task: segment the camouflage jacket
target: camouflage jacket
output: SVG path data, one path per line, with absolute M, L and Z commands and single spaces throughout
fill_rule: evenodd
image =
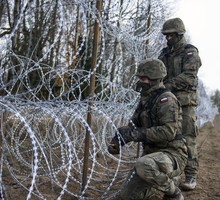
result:
M 169 91 L 165 89 L 163 83 L 160 83 L 160 85 L 154 86 L 151 91 L 141 95 L 140 101 L 131 119 L 132 120 L 132 124 L 135 128 L 131 137 L 130 141 L 136 141 L 135 136 L 141 133 L 145 138 L 145 142 L 143 142 L 143 146 L 144 154 L 147 154 L 155 152 L 167 152 L 173 159 L 177 160 L 177 163 L 182 162 L 187 158 L 186 148 L 185 144 L 182 139 L 181 130 L 182 114 L 180 106 L 175 96 Z
M 186 43 L 185 39 L 183 37 L 175 46 L 173 49 L 166 48 L 162 49 L 161 53 L 158 58 L 163 61 L 167 69 L 167 75 L 164 80 L 165 86 L 173 92 L 180 102 L 182 106 L 190 105 L 195 106 L 198 104 L 197 86 L 198 84 L 198 76 L 197 78 L 198 71 L 201 65 L 201 60 L 199 56 L 197 48 L 192 45 Z

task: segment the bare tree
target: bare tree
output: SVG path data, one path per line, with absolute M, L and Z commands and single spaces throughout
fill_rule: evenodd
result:
M 20 0 L 2 0 L 0 3 L 0 16 L 1 28 L 0 37 L 7 37 L 8 44 L 7 47 L 10 48 L 14 56 L 10 56 L 10 62 L 4 62 L 2 68 L 9 68 L 9 64 L 16 67 L 8 72 L 8 81 L 13 80 L 14 75 L 22 72 L 22 70 L 32 68 L 36 64 L 42 67 L 45 74 L 48 69 L 48 66 L 55 69 L 59 67 L 62 72 L 68 69 L 82 69 L 90 72 L 91 66 L 92 45 L 93 37 L 93 28 L 96 17 L 95 1 L 84 1 L 78 2 L 66 0 L 57 0 L 53 1 L 45 0 L 26 1 Z M 168 12 L 166 11 L 170 4 L 160 0 L 145 0 L 131 1 L 125 0 L 113 1 L 109 0 L 103 2 L 103 9 L 101 18 L 98 23 L 100 27 L 101 33 L 99 40 L 99 50 L 97 60 L 96 72 L 108 78 L 112 82 L 121 84 L 127 87 L 136 70 L 136 64 L 146 57 L 155 57 L 161 44 L 160 33 L 160 28 Z M 39 83 L 39 77 L 43 71 L 33 71 L 27 79 L 17 83 L 11 91 L 30 89 L 22 86 L 22 82 L 29 81 L 30 87 L 36 87 Z M 63 74 L 52 79 L 53 91 L 58 94 L 64 79 L 67 83 L 72 82 L 65 79 L 71 78 Z M 87 88 L 88 84 L 82 83 L 80 87 L 85 91 L 84 98 L 87 98 L 87 91 L 82 88 Z M 45 96 L 46 91 L 39 96 Z M 49 97 L 47 93 L 45 100 Z M 103 88 L 98 88 L 98 92 Z

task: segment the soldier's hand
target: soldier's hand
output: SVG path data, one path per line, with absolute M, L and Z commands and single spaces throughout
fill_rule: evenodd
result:
M 119 133 L 121 144 L 124 145 L 129 142 L 132 141 L 132 137 L 131 137 L 133 130 L 133 128 L 129 126 L 125 126 L 118 128 L 118 131 L 120 134 Z
M 128 126 L 125 126 L 123 127 L 118 128 L 118 131 L 116 132 L 114 137 L 110 143 L 108 147 L 108 149 L 109 153 L 114 154 L 119 154 L 120 150 L 120 144 L 122 148 L 122 146 L 126 145 L 125 144 L 131 141 L 131 136 L 132 128 Z
M 108 149 L 109 153 L 114 154 L 119 154 L 120 152 L 119 142 L 117 138 L 117 136 L 115 136 L 110 143 L 108 147 Z
M 118 144 L 111 144 L 108 146 L 108 150 L 110 154 L 119 154 L 120 153 L 120 149 Z

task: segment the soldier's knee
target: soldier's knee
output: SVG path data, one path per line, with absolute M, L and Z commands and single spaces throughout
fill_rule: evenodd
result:
M 135 164 L 135 169 L 138 176 L 145 180 L 147 179 L 145 178 L 149 178 L 153 176 L 151 175 L 154 174 L 156 169 L 157 169 L 157 167 L 154 160 L 152 158 L 148 157 L 143 157 L 139 158 Z

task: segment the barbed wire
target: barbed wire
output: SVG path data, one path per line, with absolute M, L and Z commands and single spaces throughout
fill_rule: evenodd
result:
M 96 193 L 96 199 L 103 199 L 112 197 L 119 192 L 112 189 L 115 185 L 119 185 L 125 181 L 127 172 L 133 167 L 126 164 L 134 164 L 136 153 L 136 146 L 130 145 L 124 148 L 120 155 L 114 156 L 108 153 L 107 148 L 109 142 L 114 135 L 118 126 L 127 123 L 133 111 L 138 99 L 138 95 L 135 91 L 112 84 L 104 77 L 97 73 L 97 87 L 104 88 L 95 94 L 92 114 L 93 118 L 92 127 L 89 127 L 86 118 L 88 111 L 88 99 L 81 100 L 82 92 L 82 84 L 86 83 L 89 88 L 89 82 L 90 72 L 78 69 L 72 69 L 67 71 L 63 71 L 46 66 L 16 55 L 16 59 L 18 59 L 20 64 L 16 66 L 11 65 L 7 68 L 1 70 L 0 77 L 0 91 L 2 95 L 0 99 L 0 105 L 2 116 L 1 130 L 2 132 L 2 155 L 3 161 L 1 177 L 2 182 L 1 188 L 5 193 L 9 193 L 10 183 L 8 186 L 8 181 L 20 186 L 27 192 L 27 199 L 31 199 L 32 195 L 42 199 L 47 199 L 45 195 L 53 195 L 58 199 L 62 199 L 65 192 L 81 200 L 86 193 L 89 199 L 95 199 L 89 193 Z M 82 170 L 84 147 L 84 142 L 87 129 L 91 137 L 90 160 L 88 179 L 86 187 L 81 192 L 82 184 Z M 42 186 L 42 180 L 46 183 L 50 183 L 50 188 L 55 187 L 59 189 L 57 193 L 52 192 L 48 194 Z M 33 74 L 38 74 L 35 84 L 30 81 Z M 12 80 L 8 82 L 6 78 L 8 74 L 14 74 Z M 59 86 L 52 84 L 58 76 L 60 82 Z M 9 61 L 14 54 L 8 54 L 5 60 Z M 96 188 L 99 184 L 103 185 L 100 189 Z M 67 85 L 67 77 L 70 79 Z M 45 94 L 42 99 L 41 93 Z M 28 67 L 24 63 L 29 63 Z M 9 175 L 6 178 L 5 173 Z
M 127 124 L 138 101 L 139 94 L 132 89 L 135 82 L 135 76 L 128 80 L 127 88 L 123 86 L 121 78 L 128 68 L 132 67 L 136 68 L 136 64 L 146 57 L 146 48 L 154 53 L 157 51 L 146 44 L 146 40 L 153 40 L 160 32 L 160 25 L 164 19 L 164 14 L 161 9 L 162 0 L 151 1 L 152 26 L 147 27 L 147 20 L 149 16 L 146 12 L 149 2 L 139 1 L 142 7 L 138 13 L 135 7 L 136 1 L 125 1 L 122 6 L 119 1 L 109 2 L 103 1 L 103 14 L 109 14 L 109 20 L 103 18 L 97 19 L 97 11 L 94 3 L 86 0 L 71 1 L 57 0 L 58 7 L 55 39 L 50 43 L 46 43 L 42 50 L 43 56 L 36 59 L 34 56 L 35 46 L 30 56 L 22 56 L 12 51 L 12 42 L 24 20 L 32 29 L 34 20 L 33 14 L 41 9 L 35 6 L 35 1 L 25 1 L 21 4 L 20 13 L 12 31 L 6 39 L 6 44 L 1 52 L 0 87 L 1 135 L 1 147 L 0 191 L 2 199 L 17 199 L 16 192 L 18 188 L 22 199 L 106 199 L 113 199 L 120 191 L 120 187 L 133 177 L 127 177 L 139 153 L 134 142 L 122 147 L 119 155 L 112 155 L 108 152 L 107 147 L 110 141 L 115 134 L 118 127 Z M 94 71 L 84 69 L 89 55 L 85 54 L 89 49 L 91 22 L 98 22 L 100 30 L 100 51 L 96 66 Z M 88 130 L 91 140 L 89 152 L 88 177 L 86 185 L 82 184 L 85 137 Z M 69 46 L 64 42 L 68 39 L 71 43 L 71 31 L 79 28 L 80 42 L 74 51 L 69 52 L 70 60 L 66 61 L 65 49 Z M 92 126 L 87 121 L 90 79 L 94 73 L 96 77 L 95 94 L 93 99 L 92 116 Z M 56 55 L 59 60 L 55 66 L 50 66 L 44 62 L 60 41 L 62 45 Z M 47 1 L 44 5 L 47 11 L 42 23 L 46 23 L 54 9 L 54 1 Z M 106 36 L 111 39 L 111 44 L 117 42 L 116 54 L 115 59 L 108 55 L 113 49 L 106 40 Z M 109 75 L 115 64 L 117 68 L 114 78 L 110 80 Z M 107 76 L 97 72 L 100 66 L 105 67 Z M 133 57 L 135 65 L 126 66 L 126 62 Z M 70 62 L 76 62 L 73 68 L 68 67 Z M 134 15 L 140 19 L 138 25 L 134 19 Z M 45 37 L 47 28 L 39 38 Z

